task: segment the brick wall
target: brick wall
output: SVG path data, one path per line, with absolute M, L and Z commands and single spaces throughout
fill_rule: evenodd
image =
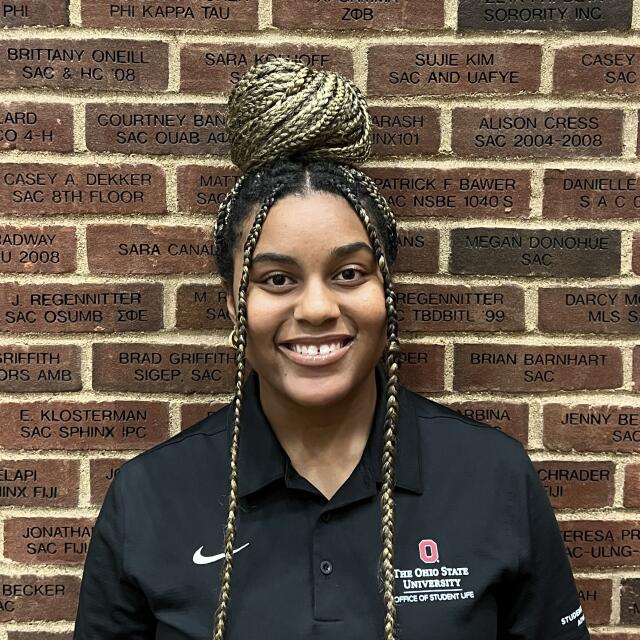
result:
M 403 346 L 402 383 L 466 414 L 504 429 L 526 444 L 556 508 L 594 638 L 640 640 L 640 378 L 640 259 L 638 155 L 638 97 L 640 93 L 640 2 L 629 0 L 458 0 L 121 0 L 0 0 L 0 77 L 0 398 L 4 418 L 0 434 L 0 531 L 1 556 L 0 640 L 69 640 L 91 525 L 111 479 L 123 461 L 187 427 L 229 399 L 234 366 L 226 340 L 231 324 L 214 266 L 211 227 L 218 203 L 235 182 L 224 131 L 226 93 L 253 62 L 277 53 L 347 74 L 367 92 L 374 121 L 374 156 L 367 166 L 398 215 L 401 243 L 397 276 Z

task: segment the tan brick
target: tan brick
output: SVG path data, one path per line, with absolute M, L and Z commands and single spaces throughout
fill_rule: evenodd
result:
M 68 507 L 77 506 L 79 493 L 80 465 L 80 460 L 58 460 L 49 458 L 40 460 L 32 459 L 25 459 L 3 460 L 0 466 L 0 506 L 19 506 Z M 7 413 L 3 413 L 5 420 L 5 430 L 9 429 Z M 3 409 L 8 405 L 4 404 L 0 406 Z
M 631 406 L 547 403 L 544 407 L 544 445 L 551 449 L 566 451 L 572 450 L 601 452 L 610 451 L 632 452 L 640 450 L 640 408 Z
M 157 330 L 163 326 L 162 308 L 163 288 L 161 284 L 135 283 L 125 283 L 112 285 L 92 284 L 24 284 L 7 283 L 0 285 L 0 307 L 6 311 L 0 316 L 0 331 L 16 333 L 40 331 L 54 333 L 85 332 L 89 331 L 98 332 Z
M 545 110 L 533 109 L 507 109 L 463 108 L 453 108 L 452 121 L 452 149 L 457 155 L 475 157 L 538 157 L 545 158 L 560 157 L 611 157 L 620 156 L 622 149 L 622 135 L 623 113 L 622 109 L 599 109 L 568 107 Z
M 198 330 L 209 329 L 226 329 L 230 331 L 233 325 L 228 313 L 226 302 L 226 290 L 220 285 L 190 284 L 180 284 L 177 294 L 176 329 L 194 329 Z
M 622 363 L 620 350 L 616 347 L 582 346 L 564 346 L 548 347 L 533 345 L 507 344 L 455 344 L 454 349 L 454 389 L 467 391 L 482 390 L 492 390 L 510 393 L 530 393 L 563 390 L 615 389 L 622 385 Z
M 111 39 L 40 39 L 26 38 L 0 42 L 0 65 L 3 69 L 0 79 L 0 89 L 27 88 L 65 89 L 80 90 L 153 91 L 166 90 L 168 82 L 168 43 L 137 40 Z
M 624 504 L 626 508 L 636 509 L 640 508 L 640 464 L 629 464 L 625 466 L 624 485 Z
M 608 624 L 611 618 L 612 606 L 612 583 L 611 579 L 586 578 L 575 578 L 581 606 L 582 605 L 586 620 L 588 625 L 601 625 Z
M 0 590 L 3 594 L 3 606 L 0 610 L 0 622 L 11 622 L 26 623 L 34 621 L 73 621 L 76 615 L 81 578 L 71 575 L 58 575 L 40 576 L 28 574 L 0 576 Z M 14 640 L 19 640 L 11 630 L 8 636 Z
M 218 209 L 226 194 L 234 187 L 236 180 L 240 173 L 237 167 L 229 166 L 222 167 L 199 165 L 180 165 L 177 169 L 178 209 L 185 212 L 204 214 L 213 216 L 217 215 Z
M 212 226 L 198 226 L 122 225 L 88 225 L 87 230 L 87 251 L 89 268 L 93 273 L 136 274 L 200 273 L 213 273 L 215 261 L 215 250 Z
M 537 92 L 540 84 L 541 50 L 540 45 L 522 44 L 434 44 L 428 46 L 410 45 L 377 45 L 370 47 L 368 57 L 368 93 L 373 96 L 482 94 L 508 94 Z
M 69 152 L 73 151 L 73 127 L 74 119 L 72 105 L 52 103 L 10 102 L 2 102 L 0 106 L 0 150 L 52 151 Z M 0 12 L 0 24 L 3 16 Z
M 7 273 L 63 273 L 75 271 L 77 266 L 76 255 L 76 232 L 74 227 L 68 226 L 27 226 L 1 225 L 0 230 L 0 272 Z
M 0 26 L 10 28 L 32 26 L 69 26 L 69 17 L 68 12 L 69 0 L 10 0 L 4 2 L 0 16 Z
M 418 155 L 432 155 L 438 153 L 440 144 L 440 124 L 439 111 L 431 107 L 395 107 L 378 106 L 369 108 L 372 124 L 372 148 L 371 153 L 372 157 L 386 157 Z

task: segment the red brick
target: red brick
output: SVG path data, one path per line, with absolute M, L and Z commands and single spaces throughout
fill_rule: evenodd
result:
M 640 579 L 634 578 L 629 578 L 621 580 L 620 601 L 620 623 L 626 625 L 636 625 L 640 624 Z
M 0 16 L 0 27 L 52 26 L 69 26 L 69 0 L 10 0 L 4 2 L 2 12 Z
M 640 522 L 628 520 L 621 521 L 591 520 L 562 520 L 559 524 L 571 563 L 574 570 L 588 568 L 640 567 Z
M 551 449 L 566 451 L 575 450 L 579 451 L 610 452 L 616 451 L 631 452 L 640 450 L 640 408 L 631 406 L 610 405 L 547 403 L 544 407 L 544 445 Z
M 104 500 L 105 495 L 113 479 L 118 473 L 120 468 L 129 458 L 98 458 L 90 461 L 90 476 L 91 498 L 91 503 L 95 505 L 100 506 Z M 168 411 L 166 411 L 166 419 L 168 423 Z
M 370 47 L 368 65 L 368 93 L 373 96 L 483 94 L 508 94 L 538 92 L 540 82 L 541 50 L 539 45 L 521 44 L 432 44 L 428 46 L 412 45 L 378 45 Z
M 146 392 L 151 393 L 176 392 L 181 393 L 228 393 L 232 390 L 235 379 L 235 350 L 229 347 L 204 344 L 174 344 L 112 343 L 93 343 L 93 388 L 97 390 Z
M 73 640 L 71 632 L 66 633 L 30 632 L 8 631 L 7 640 Z
M 624 487 L 624 505 L 628 508 L 640 508 L 640 464 L 629 464 L 625 466 Z
M 533 463 L 555 509 L 566 508 L 576 509 L 581 508 L 594 508 L 612 506 L 614 494 L 614 484 L 615 466 L 613 462 L 605 462 L 591 461 L 585 462 L 563 461 L 541 461 L 537 460 Z
M 277 57 L 289 58 L 321 70 L 329 70 L 338 72 L 350 78 L 353 78 L 353 60 L 349 49 L 314 45 L 300 44 L 260 45 L 250 43 L 226 44 L 189 44 L 184 45 L 181 51 L 181 91 L 201 93 L 212 92 L 227 94 L 249 68 L 257 63 Z
M 640 346 L 634 346 L 632 360 L 632 364 L 633 368 L 632 373 L 632 390 L 637 393 L 640 392 Z
M 640 233 L 633 233 L 632 258 L 632 268 L 635 273 L 640 273 Z
M 583 346 L 545 346 L 512 344 L 455 344 L 454 349 L 454 379 L 453 386 L 455 390 L 492 390 L 510 393 L 567 390 L 614 389 L 622 386 L 622 362 L 620 350 L 615 347 Z
M 28 623 L 34 621 L 73 621 L 76 615 L 80 585 L 80 577 L 62 574 L 58 575 L 41 576 L 30 574 L 21 574 L 17 575 L 0 575 L 0 591 L 3 595 L 3 606 L 0 610 L 0 622 L 9 622 Z M 17 632 L 9 631 L 10 640 L 18 640 Z
M 599 109 L 575 107 L 567 107 L 544 110 L 528 108 L 514 109 L 462 108 L 453 108 L 452 121 L 452 149 L 455 154 L 472 157 L 539 157 L 543 158 L 606 157 L 620 156 L 622 149 L 623 110 L 619 109 Z
M 378 106 L 369 108 L 372 124 L 372 148 L 371 153 L 372 157 L 387 157 L 417 155 L 432 155 L 438 153 L 440 144 L 440 130 L 439 111 L 431 107 L 396 107 Z
M 598 169 L 545 169 L 544 176 L 543 218 L 552 219 L 575 219 L 594 220 L 618 218 L 627 219 L 637 219 L 637 210 L 640 203 L 640 182 L 634 173 L 622 171 L 609 171 Z
M 9 449 L 49 450 L 55 449 L 70 450 L 118 450 L 145 449 L 168 438 L 169 413 L 167 403 L 140 401 L 117 401 L 79 403 L 70 401 L 18 403 L 0 403 L 5 417 L 5 427 L 0 433 L 0 446 Z
M 0 64 L 4 70 L 0 77 L 0 89 L 27 88 L 133 91 L 161 91 L 168 87 L 168 43 L 137 40 L 113 39 L 38 39 L 26 38 L 0 42 Z
M 219 410 L 228 403 L 218 402 L 210 402 L 206 403 L 191 403 L 181 405 L 180 422 L 180 426 L 181 432 L 185 430 L 211 415 L 213 413 Z
M 401 340 L 399 379 L 400 383 L 415 392 L 419 393 L 444 391 L 444 346 L 437 344 L 411 343 Z
M 185 155 L 190 154 L 210 154 L 217 155 L 227 153 L 229 149 L 228 138 L 225 130 L 227 113 L 226 104 L 195 104 L 179 103 L 167 105 L 149 104 L 94 103 L 86 105 L 86 143 L 88 149 L 105 152 Z
M 395 289 L 398 302 L 397 306 L 400 331 L 420 331 L 439 332 L 462 331 L 517 331 L 524 330 L 524 293 L 521 288 L 512 286 L 497 287 L 483 286 L 396 284 Z
M 572 332 L 603 334 L 634 334 L 640 332 L 640 287 L 593 287 L 589 288 L 577 287 L 541 287 L 538 291 L 538 308 L 539 328 L 544 331 L 565 333 Z
M 612 579 L 582 578 L 575 579 L 581 605 L 582 605 L 586 620 L 588 625 L 601 625 L 608 624 L 611 618 L 612 606 Z
M 77 391 L 82 388 L 80 369 L 81 365 L 81 356 L 80 347 L 76 345 L 30 345 L 26 346 L 5 344 L 0 346 L 0 392 L 19 392 Z
M 530 175 L 528 171 L 516 170 L 473 168 L 458 169 L 386 168 L 367 168 L 367 174 L 373 178 L 378 188 L 398 217 L 406 217 L 497 218 L 528 217 L 530 212 Z
M 0 103 L 0 150 L 52 151 L 69 152 L 73 151 L 73 107 L 67 104 L 47 103 L 13 102 Z M 0 24 L 2 19 L 0 13 Z
M 163 289 L 161 284 L 138 283 L 106 284 L 28 284 L 2 283 L 0 287 L 0 309 L 4 310 L 0 318 L 0 331 L 16 333 L 42 331 L 53 333 L 85 332 L 90 331 L 100 333 L 120 331 L 153 331 L 163 327 L 162 308 Z
M 63 273 L 75 271 L 77 266 L 76 255 L 76 232 L 74 227 L 68 226 L 27 226 L 1 225 L 0 230 L 0 272 L 7 273 Z
M 411 229 L 398 229 L 398 251 L 395 263 L 392 267 L 392 272 L 433 273 L 437 273 L 439 269 L 439 231 L 426 224 L 414 225 Z
M 181 211 L 209 215 L 217 215 L 218 208 L 225 196 L 233 187 L 240 172 L 236 167 L 230 166 L 221 167 L 202 165 L 182 165 L 177 168 L 177 175 L 178 207 Z
M 528 446 L 528 431 L 529 409 L 528 404 L 522 403 L 513 403 L 489 401 L 460 401 L 456 402 L 447 402 L 443 404 L 469 418 L 495 427 L 516 438 L 526 447 Z
M 0 466 L 0 506 L 16 506 L 71 507 L 78 505 L 80 464 L 80 460 L 32 459 L 17 459 L 13 460 L 5 459 Z M 4 410 L 8 405 L 3 403 L 0 407 Z
M 8 559 L 24 563 L 37 564 L 78 564 L 83 562 L 88 548 L 94 522 L 93 518 L 62 518 L 61 517 L 9 517 L 5 519 L 4 528 L 4 555 Z
M 87 230 L 87 247 L 89 270 L 95 273 L 138 274 L 192 273 L 211 273 L 215 263 L 215 251 L 212 226 L 192 226 L 188 227 L 151 225 L 88 225 Z
M 199 330 L 208 329 L 227 329 L 229 332 L 234 325 L 228 314 L 226 303 L 226 292 L 223 286 L 219 285 L 191 284 L 180 284 L 177 293 L 176 328 L 181 329 L 195 329 Z
M 601 44 L 573 47 L 556 48 L 553 71 L 553 93 L 565 95 L 573 95 L 594 94 L 600 97 L 608 95 L 638 95 L 640 90 L 637 85 L 638 74 L 640 70 L 640 48 L 615 44 Z
M 277 27 L 287 29 L 373 30 L 422 29 L 438 29 L 444 26 L 444 0 L 398 0 L 394 3 L 363 5 L 346 5 L 338 0 L 319 2 L 315 0 L 296 0 L 295 4 L 282 0 L 273 0 L 273 24 Z
M 110 214 L 157 214 L 166 212 L 165 176 L 162 167 L 148 164 L 92 164 L 88 165 L 41 163 L 1 163 L 0 168 L 0 211 L 6 214 L 37 215 Z
M 166 0 L 161 0 L 151 3 L 140 0 L 130 0 L 126 3 L 115 3 L 110 0 L 82 0 L 82 24 L 86 27 L 118 27 L 130 29 L 195 29 L 203 31 L 225 31 L 258 30 L 258 0 L 245 0 L 241 2 L 203 3 L 199 0 L 184 0 L 178 3 Z

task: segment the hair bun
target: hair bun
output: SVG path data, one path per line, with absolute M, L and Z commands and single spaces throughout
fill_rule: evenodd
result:
M 228 102 L 227 131 L 231 145 L 231 160 L 244 172 L 278 158 L 302 154 L 317 158 L 322 157 L 355 164 L 363 162 L 369 155 L 371 147 L 371 121 L 365 97 L 354 82 L 336 72 L 316 70 L 300 63 L 282 58 L 275 59 L 252 66 L 242 77 L 231 91 Z

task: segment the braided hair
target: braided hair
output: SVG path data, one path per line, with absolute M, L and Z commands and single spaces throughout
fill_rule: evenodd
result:
M 398 412 L 398 386 L 399 350 L 396 299 L 390 269 L 397 255 L 397 234 L 395 217 L 372 179 L 353 166 L 367 159 L 371 146 L 371 125 L 365 97 L 353 82 L 338 73 L 314 70 L 302 64 L 281 58 L 252 66 L 233 88 L 228 101 L 227 131 L 231 144 L 231 159 L 243 172 L 221 204 L 214 227 L 217 267 L 227 291 L 233 292 L 233 253 L 243 221 L 257 207 L 257 213 L 245 242 L 234 333 L 237 346 L 234 398 L 234 422 L 230 455 L 230 487 L 219 600 L 215 615 L 213 640 L 223 640 L 229 603 L 238 500 L 238 448 L 241 419 L 242 390 L 246 366 L 248 277 L 253 255 L 267 214 L 276 200 L 290 194 L 321 192 L 337 194 L 347 200 L 365 227 L 383 278 L 387 316 L 387 343 L 382 360 L 387 374 L 384 443 L 382 457 L 383 483 L 380 497 L 382 550 L 378 570 L 385 605 L 384 640 L 394 640 L 396 636 L 396 610 L 394 598 L 393 544 L 396 431 Z

